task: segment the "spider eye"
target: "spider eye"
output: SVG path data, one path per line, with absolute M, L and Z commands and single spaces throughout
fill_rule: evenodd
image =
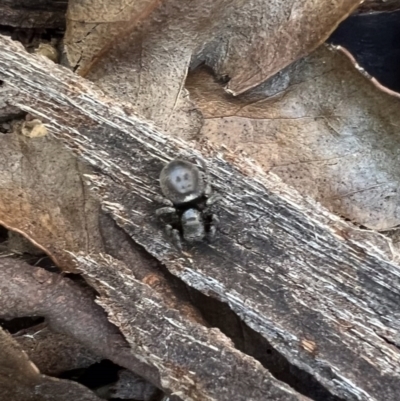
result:
M 188 180 L 189 178 L 189 177 L 188 173 L 185 173 L 184 176 L 184 180 Z

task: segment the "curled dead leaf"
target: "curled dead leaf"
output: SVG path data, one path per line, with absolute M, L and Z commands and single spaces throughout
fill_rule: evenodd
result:
M 369 78 L 359 72 L 344 53 L 323 46 L 308 57 L 298 61 L 252 91 L 235 98 L 229 96 L 210 74 L 203 70 L 194 71 L 189 77 L 187 85 L 192 97 L 204 115 L 205 121 L 201 134 L 220 146 L 224 145 L 236 151 L 245 151 L 266 170 L 276 174 L 303 194 L 311 196 L 336 213 L 370 228 L 385 230 L 400 225 L 400 196 L 398 189 L 399 166 L 398 161 L 400 149 L 398 130 L 400 122 L 397 110 L 399 101 L 392 96 L 379 90 Z
M 25 136 L 31 138 L 37 138 L 42 137 L 47 135 L 47 129 L 43 123 L 40 120 L 36 119 L 32 119 L 34 120 L 24 121 L 21 128 L 21 133 Z
M 113 7 L 107 6 L 107 18 L 102 24 L 98 23 L 100 14 L 104 20 L 105 4 L 103 0 L 92 0 L 84 9 L 79 1 L 70 1 L 68 15 L 68 26 L 65 43 L 70 64 L 109 93 L 134 104 L 139 114 L 153 121 L 162 128 L 178 135 L 184 135 L 187 139 L 198 133 L 203 121 L 188 98 L 184 85 L 188 68 L 203 63 L 210 65 L 219 76 L 232 78 L 227 87 L 230 93 L 238 94 L 257 85 L 295 60 L 311 51 L 324 41 L 337 25 L 342 20 L 359 4 L 361 0 L 352 0 L 305 2 L 295 0 L 288 2 L 277 0 L 267 2 L 259 0 L 253 2 L 218 0 L 212 0 L 184 3 L 175 0 L 130 2 L 120 0 Z M 125 6 L 122 18 L 120 14 L 122 2 Z
M 75 69 L 84 75 L 87 70 L 93 62 L 101 56 L 114 40 L 119 40 L 120 35 L 130 31 L 138 23 L 145 19 L 148 15 L 160 2 L 160 0 L 119 0 L 111 2 L 100 0 L 90 0 L 83 3 L 80 1 L 69 1 L 67 15 L 67 28 L 64 41 L 68 62 Z
M 101 401 L 92 391 L 80 384 L 75 382 L 53 378 L 41 374 L 35 364 L 28 358 L 26 354 L 19 345 L 7 332 L 0 328 L 0 383 L 1 395 L 3 400 L 19 401 L 33 401 L 37 400 L 60 401 L 67 401 L 73 399 L 78 399 L 82 401 Z
M 59 57 L 58 51 L 55 46 L 49 43 L 40 43 L 38 48 L 35 51 L 35 53 L 42 55 L 46 57 L 57 64 Z

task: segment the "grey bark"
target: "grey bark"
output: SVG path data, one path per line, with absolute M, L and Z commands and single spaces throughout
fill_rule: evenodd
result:
M 181 254 L 167 239 L 154 212 L 159 205 L 153 200 L 160 194 L 157 179 L 163 164 L 177 156 L 191 158 L 200 153 L 187 143 L 159 131 L 150 123 L 137 116 L 129 105 L 107 98 L 84 80 L 63 69 L 27 53 L 18 45 L 5 38 L 0 38 L 0 78 L 20 92 L 12 104 L 44 121 L 49 131 L 96 170 L 86 180 L 102 200 L 103 207 L 132 238 L 187 284 L 227 303 L 240 318 L 260 334 L 295 366 L 307 372 L 333 394 L 346 400 L 397 401 L 400 382 L 400 274 L 397 255 L 392 255 L 389 241 L 377 234 L 359 229 L 344 222 L 308 199 L 301 198 L 273 176 L 264 174 L 248 161 L 238 158 L 232 166 L 208 144 L 200 150 L 208 165 L 215 190 L 224 197 L 217 208 L 221 224 L 215 243 L 186 246 Z M 118 312 L 124 294 L 144 290 L 138 283 L 129 290 L 121 278 L 107 273 L 107 265 L 118 271 L 118 263 L 102 263 L 77 255 L 76 260 L 83 272 L 94 280 L 117 283 L 121 292 L 114 293 L 103 285 L 98 287 L 108 299 L 101 301 L 110 314 Z M 293 392 L 286 398 L 282 398 L 288 390 L 269 377 L 253 372 L 247 384 L 257 381 L 268 387 L 248 399 L 301 399 Z M 173 375 L 177 372 L 166 370 L 165 359 L 179 357 L 157 355 L 157 341 L 165 345 L 162 335 L 155 341 L 156 332 L 149 329 L 150 342 L 148 362 L 153 363 L 158 357 L 161 371 Z M 228 399 L 202 370 L 200 376 L 209 397 Z M 151 311 L 150 303 L 134 311 L 124 310 L 126 320 L 130 313 L 140 316 Z M 197 366 L 189 358 L 200 358 L 201 351 L 186 355 L 185 366 Z M 137 334 L 129 328 L 124 334 L 132 345 Z M 182 398 L 191 399 L 185 383 Z M 244 388 L 236 382 L 238 391 Z M 251 363 L 243 356 L 243 363 Z M 234 386 L 234 379 L 226 385 Z M 184 339 L 178 336 L 177 344 Z M 148 324 L 157 324 L 155 319 Z

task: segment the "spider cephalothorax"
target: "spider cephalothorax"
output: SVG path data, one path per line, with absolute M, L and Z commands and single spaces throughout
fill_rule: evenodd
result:
M 218 220 L 216 216 L 209 211 L 209 206 L 217 200 L 217 197 L 212 195 L 211 186 L 205 168 L 205 163 L 201 161 L 204 170 L 203 174 L 196 165 L 187 161 L 179 159 L 175 159 L 166 165 L 162 170 L 160 176 L 160 184 L 162 192 L 165 197 L 161 200 L 166 206 L 157 210 L 157 215 L 161 216 L 170 215 L 173 224 L 166 224 L 167 233 L 171 235 L 176 245 L 181 249 L 180 230 L 185 241 L 190 242 L 200 241 L 207 237 L 214 237 Z

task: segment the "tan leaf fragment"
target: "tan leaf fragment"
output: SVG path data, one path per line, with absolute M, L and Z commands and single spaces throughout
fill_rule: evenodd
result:
M 87 171 L 70 152 L 65 150 L 52 137 L 45 137 L 34 140 L 26 138 L 19 134 L 16 126 L 14 134 L 6 134 L 1 136 L 0 179 L 0 220 L 2 224 L 23 234 L 52 257 L 59 266 L 67 270 L 74 270 L 66 250 L 71 251 L 85 250 L 89 252 L 101 249 L 101 240 L 96 213 L 99 204 L 89 197 L 86 198 L 85 188 L 79 173 Z
M 296 1 L 284 2 L 277 0 L 269 2 L 258 0 L 253 2 L 235 1 L 201 1 L 186 3 L 173 0 L 168 0 L 161 3 L 152 13 L 134 12 L 131 22 L 119 26 L 121 31 L 108 37 L 101 50 L 88 42 L 78 53 L 70 47 L 71 37 L 78 36 L 80 31 L 75 22 L 78 18 L 79 2 L 71 2 L 70 10 L 76 10 L 77 16 L 69 19 L 67 50 L 69 59 L 78 62 L 83 74 L 89 73 L 88 77 L 109 93 L 134 104 L 138 112 L 164 129 L 187 138 L 197 134 L 202 122 L 189 99 L 184 84 L 189 66 L 204 62 L 210 65 L 222 76 L 228 75 L 232 79 L 228 86 L 230 92 L 239 93 L 258 84 L 298 58 L 306 54 L 322 43 L 338 24 L 359 4 L 360 0 L 351 0 L 307 2 Z M 101 10 L 102 0 L 92 1 Z M 98 61 L 95 66 L 90 60 Z M 82 11 L 82 20 L 86 14 Z M 92 54 L 97 51 L 97 56 Z
M 47 129 L 43 123 L 38 119 L 34 119 L 32 120 L 23 122 L 21 129 L 21 133 L 25 136 L 31 138 L 37 138 L 42 137 L 47 135 Z
M 59 54 L 57 49 L 53 44 L 49 43 L 40 43 L 37 49 L 35 49 L 35 53 L 39 54 L 46 57 L 55 63 L 57 63 L 59 59 Z
M 214 49 L 207 62 L 220 76 L 227 76 L 231 78 L 226 88 L 230 93 L 237 95 L 256 86 L 272 76 L 294 61 L 308 54 L 327 39 L 340 22 L 346 18 L 362 1 L 356 0 L 335 0 L 305 1 L 299 0 L 281 1 L 268 1 L 246 2 L 236 2 L 236 6 L 222 23 L 221 28 L 213 43 Z
M 355 12 L 355 13 L 359 13 L 382 12 L 388 12 L 395 11 L 400 9 L 400 1 L 398 0 L 365 0 Z
M 43 374 L 54 376 L 58 375 L 68 370 L 85 368 L 93 364 L 101 361 L 101 357 L 91 352 L 78 341 L 74 338 L 63 333 L 51 331 L 46 323 L 44 323 L 22 330 L 12 336 L 24 350 L 30 358 Z
M 0 328 L 0 394 L 2 400 L 13 401 L 39 401 L 43 400 L 54 401 L 67 401 L 74 399 L 84 401 L 101 401 L 98 397 L 88 389 L 82 385 L 78 383 L 70 381 L 57 379 L 42 375 L 37 368 L 29 359 L 26 354 L 9 334 Z
M 201 134 L 215 143 L 240 152 L 244 152 L 253 158 L 266 170 L 276 174 L 303 194 L 309 195 L 333 211 L 369 228 L 384 230 L 400 225 L 399 163 L 400 149 L 398 99 L 382 91 L 355 69 L 351 61 L 343 53 L 322 47 L 308 57 L 295 63 L 252 91 L 233 99 L 224 90 L 205 70 L 195 72 L 188 78 L 188 87 L 192 97 L 200 108 L 205 118 Z
M 110 2 L 108 1 L 90 0 L 85 2 L 79 1 L 69 1 L 67 15 L 67 28 L 64 39 L 64 43 L 68 61 L 71 67 L 76 68 L 78 72 L 83 73 L 91 64 L 107 47 L 119 35 L 128 30 L 151 12 L 160 2 L 160 0 L 119 0 Z

